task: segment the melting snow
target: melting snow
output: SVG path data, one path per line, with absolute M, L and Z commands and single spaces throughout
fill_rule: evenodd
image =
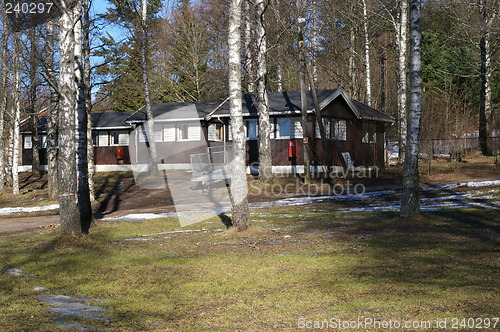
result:
M 54 204 L 50 205 L 43 206 L 27 207 L 14 207 L 0 208 L 0 215 L 9 215 L 14 213 L 23 212 L 38 212 L 43 211 L 54 210 L 59 208 L 59 204 Z

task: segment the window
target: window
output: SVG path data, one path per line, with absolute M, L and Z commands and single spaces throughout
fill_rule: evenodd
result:
M 148 142 L 147 135 L 146 129 L 144 125 L 142 125 L 139 127 L 138 134 L 139 142 L 142 143 Z
M 198 123 L 184 123 L 186 124 L 182 124 L 178 125 L 178 140 L 180 141 L 184 140 L 187 141 L 198 141 L 201 139 L 201 135 L 200 124 Z
M 250 119 L 252 120 L 247 120 L 246 119 L 245 124 L 247 135 L 247 139 L 250 140 L 257 140 L 258 138 L 258 120 L 256 119 Z
M 302 138 L 303 136 L 302 130 L 301 119 L 293 118 L 277 118 L 277 129 L 276 138 Z
M 224 138 L 224 131 L 223 133 L 224 127 L 219 123 L 213 123 L 208 125 L 208 140 L 211 141 L 222 141 Z
M 175 129 L 175 124 L 164 124 L 163 129 L 163 141 L 166 142 L 172 142 L 176 140 Z
M 40 148 L 42 149 L 46 149 L 47 147 L 47 135 L 41 135 L 39 136 L 39 140 Z
M 112 131 L 110 135 L 111 135 L 111 146 L 128 146 L 129 144 L 129 135 L 128 131 Z
M 181 125 L 179 125 L 179 140 L 188 140 L 189 136 L 189 125 L 185 124 Z
M 337 120 L 335 126 L 335 138 L 339 140 L 346 141 L 347 139 L 347 125 L 346 120 Z
M 161 124 L 154 124 L 153 129 L 154 136 L 155 142 L 163 142 L 163 125 Z
M 323 123 L 325 130 L 326 138 L 329 139 L 340 140 L 345 141 L 347 137 L 346 132 L 346 126 L 347 128 L 346 120 L 339 120 L 328 118 L 323 118 Z M 320 139 L 320 132 L 318 123 L 316 123 L 316 137 Z
M 323 125 L 325 132 L 325 138 L 328 139 L 332 139 L 332 124 L 336 123 L 335 122 L 335 121 L 329 118 L 322 118 Z M 316 121 L 316 138 L 321 138 L 321 134 L 319 126 L 318 121 Z
M 107 131 L 103 132 L 99 132 L 98 135 L 97 146 L 108 146 L 109 144 L 109 136 Z
M 376 142 L 375 123 L 368 123 L 364 122 L 362 126 L 363 130 L 363 134 L 362 141 L 364 143 L 374 143 Z
M 24 138 L 24 149 L 32 149 L 32 139 L 31 135 L 25 135 Z

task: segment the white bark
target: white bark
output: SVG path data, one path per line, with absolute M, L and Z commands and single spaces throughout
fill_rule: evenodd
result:
M 90 23 L 89 13 L 90 9 L 89 4 L 89 0 L 84 0 L 83 3 L 83 46 L 84 68 L 84 74 L 83 78 L 85 87 L 85 107 L 87 115 L 87 146 L 88 174 L 89 197 L 91 202 L 95 200 L 94 191 L 94 182 L 93 178 L 94 174 L 94 155 L 92 137 L 92 121 L 91 112 L 92 108 L 91 93 L 91 76 L 90 49 Z
M 249 224 L 248 193 L 248 188 L 246 176 L 246 137 L 242 113 L 241 71 L 241 62 L 240 58 L 241 44 L 240 30 L 241 28 L 241 0 L 231 0 L 230 5 L 229 28 L 228 34 L 229 56 L 229 87 L 230 109 L 234 156 L 232 171 L 231 189 L 232 207 L 232 223 L 241 231 L 246 230 Z
M 58 195 L 57 181 L 58 177 L 57 162 L 57 154 L 58 118 L 58 111 L 59 95 L 55 88 L 49 83 L 50 95 L 50 115 L 47 124 L 47 156 L 48 178 L 48 197 L 51 199 L 56 199 Z M 47 52 L 46 63 L 48 79 L 57 84 L 54 70 L 55 66 L 54 50 L 56 42 L 54 30 L 54 22 L 48 22 L 46 27 L 48 36 L 47 47 Z
M 277 69 L 277 91 L 279 92 L 283 92 L 283 72 L 281 63 L 278 60 Z
M 8 87 L 7 87 L 9 71 L 7 67 L 8 49 L 8 31 L 6 21 L 6 16 L 5 11 L 2 11 L 2 21 L 4 29 L 2 35 L 2 48 L 0 58 L 0 64 L 1 72 L 0 70 L 1 79 L 0 88 L 1 88 L 0 111 L 0 193 L 4 192 L 5 178 L 5 171 L 6 167 L 5 162 L 5 136 L 5 116 L 7 109 L 7 103 Z
M 245 81 L 247 88 L 247 93 L 255 93 L 255 76 L 253 64 L 254 60 L 254 44 L 252 36 L 252 22 L 255 20 L 253 7 L 250 0 L 244 0 L 244 17 L 243 21 L 244 39 L 244 46 L 245 58 L 244 62 L 245 76 Z
M 481 26 L 480 50 L 481 54 L 481 83 L 480 98 L 479 121 L 479 143 L 481 151 L 485 155 L 491 155 L 491 148 L 488 144 L 488 140 L 487 139 L 490 134 L 490 129 L 492 110 L 492 91 L 491 84 L 493 72 L 491 62 L 492 53 L 490 45 L 491 27 L 496 19 L 498 14 L 498 9 L 499 3 L 497 0 L 494 5 L 497 8 L 492 8 L 490 13 L 486 5 L 486 0 L 479 0 L 479 7 Z
M 146 111 L 147 121 L 146 127 L 151 159 L 151 171 L 155 176 L 158 172 L 158 158 L 156 144 L 154 136 L 154 120 L 151 108 L 149 84 L 148 72 L 147 55 L 148 46 L 147 37 L 148 39 L 147 30 L 147 0 L 141 0 L 141 20 L 142 30 L 141 53 L 142 79 L 143 83 L 145 107 Z
M 14 54 L 13 52 L 14 70 L 13 95 L 13 121 L 12 125 L 13 127 L 13 133 L 11 138 L 13 142 L 12 151 L 12 193 L 15 195 L 19 194 L 19 176 L 18 172 L 19 156 L 20 144 L 19 139 L 20 134 L 19 130 L 20 120 L 20 110 L 21 106 L 20 95 L 21 84 L 20 71 L 21 71 L 19 57 L 20 59 L 20 32 L 14 32 Z
M 396 41 L 398 56 L 397 86 L 398 102 L 398 121 L 397 125 L 399 140 L 399 161 L 403 161 L 403 152 L 405 149 L 406 143 L 407 99 L 406 95 L 407 91 L 407 78 L 406 69 L 407 55 L 408 35 L 407 37 L 408 0 L 400 0 L 398 13 L 395 21 L 396 35 Z
M 271 129 L 269 115 L 269 106 L 266 83 L 267 73 L 267 63 L 266 59 L 267 51 L 267 41 L 264 17 L 264 14 L 266 5 L 265 0 L 256 0 L 258 19 L 258 25 L 257 29 L 258 41 L 257 74 L 258 78 L 258 103 L 259 125 L 259 179 L 263 181 L 270 181 L 272 177 L 272 164 L 271 143 L 270 139 Z
M 363 27 L 364 49 L 364 62 L 365 76 L 366 94 L 365 101 L 368 106 L 371 106 L 371 79 L 370 56 L 370 43 L 368 29 L 368 14 L 366 0 L 362 0 L 363 10 Z
M 407 130 L 407 144 L 405 152 L 405 157 L 403 179 L 403 184 L 400 213 L 402 217 L 410 217 L 419 213 L 420 208 L 419 195 L 419 184 L 418 161 L 419 150 L 420 128 L 422 108 L 422 75 L 421 46 L 422 40 L 420 14 L 421 0 L 410 0 L 410 80 L 410 94 Z
M 59 21 L 60 39 L 59 37 L 60 53 L 60 71 L 58 87 L 60 91 L 59 112 L 59 128 L 58 145 L 59 149 L 58 158 L 58 180 L 61 229 L 62 234 L 73 235 L 81 234 L 82 230 L 79 210 L 77 205 L 78 199 L 78 187 L 76 163 L 77 147 L 75 138 L 77 134 L 75 124 L 77 100 L 77 87 L 75 81 L 75 46 L 76 42 L 74 29 L 77 21 L 80 17 L 74 17 L 80 10 L 75 10 L 75 6 L 81 8 L 81 3 L 78 1 L 61 1 L 61 15 Z
M 312 39 L 311 43 L 312 51 L 312 55 L 311 59 L 312 65 L 312 75 L 314 83 L 314 89 L 318 89 L 318 82 L 317 59 L 317 54 L 319 47 L 319 36 L 318 19 L 319 11 L 317 3 L 317 0 L 312 0 L 311 4 L 313 17 L 312 20 Z

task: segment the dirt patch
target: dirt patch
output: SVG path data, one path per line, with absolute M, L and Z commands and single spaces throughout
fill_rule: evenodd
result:
M 186 181 L 186 190 L 191 190 L 190 173 L 183 171 L 169 171 L 169 178 L 165 178 L 161 184 L 164 188 L 155 190 L 147 189 L 137 185 L 132 172 L 120 172 L 96 173 L 94 180 L 96 200 L 93 204 L 94 216 L 98 219 L 109 217 L 117 217 L 132 213 L 167 213 L 175 211 L 171 193 L 168 187 L 168 181 Z M 444 158 L 435 158 L 430 161 L 430 174 L 428 160 L 422 159 L 420 163 L 421 183 L 425 184 L 437 181 L 446 182 L 480 179 L 499 179 L 499 168 L 495 165 L 494 158 L 482 156 L 479 152 L 474 152 L 465 156 L 462 163 L 452 163 Z M 249 203 L 265 202 L 290 197 L 306 195 L 311 192 L 308 185 L 304 185 L 303 180 L 300 176 L 278 176 L 270 183 L 263 183 L 249 175 Z M 353 186 L 357 184 L 362 184 L 367 187 L 382 189 L 399 187 L 401 183 L 403 166 L 392 166 L 367 176 L 355 176 L 351 174 L 344 178 L 338 177 L 329 180 L 314 178 L 311 185 L 316 191 L 328 193 L 330 187 L 337 184 L 346 187 L 348 182 Z M 43 174 L 40 178 L 35 178 L 29 173 L 20 173 L 20 195 L 13 195 L 8 191 L 0 195 L 0 208 L 7 207 L 21 207 L 46 205 L 58 203 L 47 199 L 47 175 Z M 58 210 L 36 212 L 36 216 L 22 212 L 6 216 L 0 216 L 0 234 L 4 234 L 55 226 L 59 223 Z M 280 190 L 286 187 L 286 191 Z

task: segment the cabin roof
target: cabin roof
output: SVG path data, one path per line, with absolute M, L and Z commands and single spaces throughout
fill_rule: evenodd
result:
M 161 103 L 151 105 L 151 110 L 156 121 L 183 121 L 226 117 L 230 116 L 229 100 L 222 101 Z M 389 123 L 395 123 L 393 118 L 381 112 L 358 101 L 350 99 L 342 88 L 316 91 L 319 104 L 321 110 L 338 98 L 343 98 L 356 117 L 361 120 L 377 121 Z M 92 114 L 92 129 L 130 129 L 132 123 L 143 123 L 147 119 L 145 106 L 135 112 L 108 112 Z M 299 91 L 290 91 L 288 92 L 280 92 L 268 93 L 270 115 L 301 115 L 301 99 Z M 243 116 L 258 116 L 256 95 L 245 94 L 242 101 Z M 32 131 L 31 121 L 28 119 L 22 122 L 20 129 L 22 133 L 28 133 Z M 310 114 L 314 111 L 313 101 L 311 92 L 307 90 L 307 109 Z M 39 132 L 46 132 L 47 115 L 39 117 Z

